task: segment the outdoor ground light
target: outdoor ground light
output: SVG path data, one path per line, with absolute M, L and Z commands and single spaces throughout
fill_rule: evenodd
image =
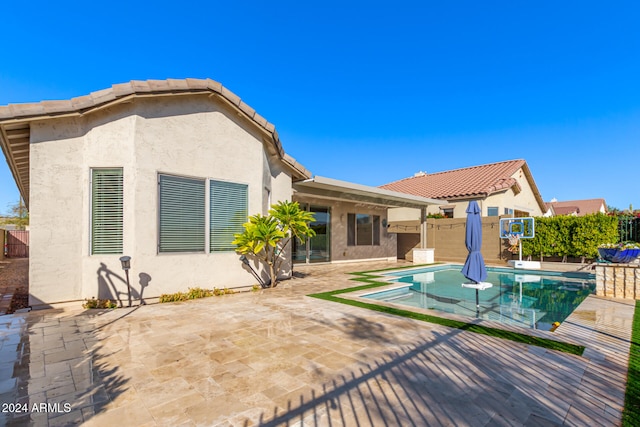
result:
M 131 289 L 129 281 L 129 273 L 131 256 L 123 256 L 118 259 L 121 261 L 122 269 L 125 271 L 127 288 L 128 298 L 128 306 L 131 307 L 132 305 L 131 293 Z

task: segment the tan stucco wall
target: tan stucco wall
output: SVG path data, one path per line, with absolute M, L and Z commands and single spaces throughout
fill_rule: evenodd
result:
M 386 227 L 382 227 L 382 221 L 387 219 L 387 207 L 342 201 L 304 196 L 297 192 L 293 199 L 301 204 L 306 203 L 319 206 L 325 206 L 330 207 L 331 219 L 330 245 L 331 249 L 331 262 L 340 262 L 356 260 L 385 259 L 396 259 L 397 243 L 396 234 L 388 233 Z M 381 226 L 380 245 L 362 246 L 347 246 L 347 215 L 350 213 L 367 214 L 380 216 Z
M 124 254 L 132 257 L 131 284 L 136 296 L 142 288 L 141 280 L 147 284 L 142 297 L 148 298 L 197 286 L 209 288 L 249 286 L 257 282 L 242 266 L 234 252 L 210 254 L 157 254 L 158 224 L 158 173 L 226 180 L 249 185 L 249 214 L 264 213 L 266 188 L 270 189 L 272 202 L 291 199 L 291 177 L 276 161 L 268 155 L 259 132 L 245 123 L 241 117 L 206 96 L 186 96 L 182 97 L 138 99 L 131 103 L 107 109 L 84 118 L 50 120 L 32 125 L 30 208 L 31 237 L 30 283 L 31 303 L 75 300 L 120 292 L 126 300 L 126 287 L 118 255 L 90 255 L 90 181 L 91 167 L 124 167 Z
M 420 233 L 398 233 L 397 235 L 398 259 L 405 259 L 408 261 L 413 261 L 413 249 L 420 249 Z
M 464 263 L 468 254 L 468 251 L 465 244 L 466 222 L 466 218 L 450 218 L 437 219 L 429 218 L 427 221 L 427 229 L 428 239 L 430 246 L 436 248 L 434 253 L 436 261 L 447 261 Z M 506 248 L 504 239 L 500 239 L 499 230 L 499 217 L 482 217 L 482 242 L 481 249 L 485 262 L 490 263 L 503 263 L 504 252 Z
M 464 263 L 468 254 L 465 242 L 466 218 L 441 219 L 429 218 L 426 221 L 428 247 L 434 249 L 435 261 Z M 500 217 L 482 217 L 482 242 L 481 251 L 486 262 L 502 264 L 505 260 L 510 259 L 510 254 L 507 250 L 508 246 L 505 240 L 499 238 L 499 223 Z M 406 231 L 398 232 L 399 252 L 399 258 L 403 253 L 407 260 L 412 260 L 412 249 L 420 247 L 420 234 L 407 227 Z
M 388 208 L 388 219 L 390 223 L 410 221 L 420 221 L 420 216 L 421 210 L 416 208 L 411 208 L 400 207 L 396 208 Z

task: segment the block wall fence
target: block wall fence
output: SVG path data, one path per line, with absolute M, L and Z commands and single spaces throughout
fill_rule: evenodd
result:
M 597 264 L 595 268 L 596 276 L 596 295 L 600 296 L 625 299 L 640 299 L 640 264 Z

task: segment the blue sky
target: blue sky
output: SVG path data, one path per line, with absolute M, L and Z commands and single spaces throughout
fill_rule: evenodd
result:
M 601 197 L 617 209 L 640 208 L 637 171 L 640 160 L 640 6 L 635 1 L 600 2 L 591 1 L 533 2 L 422 1 L 228 2 L 81 2 L 30 1 L 27 9 L 17 1 L 3 5 L 3 57 L 0 63 L 0 105 L 75 97 L 135 79 L 211 78 L 222 83 L 275 125 L 287 152 L 315 174 L 375 186 L 410 176 L 417 171 L 434 172 L 518 158 L 526 159 L 544 199 L 570 200 Z M 0 160 L 0 213 L 19 196 L 5 162 Z

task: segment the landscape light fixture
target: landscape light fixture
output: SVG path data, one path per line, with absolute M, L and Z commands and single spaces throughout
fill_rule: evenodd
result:
M 131 256 L 123 256 L 119 258 L 122 268 L 125 271 L 127 288 L 128 298 L 128 307 L 132 307 L 131 289 L 129 279 L 129 273 Z
M 130 263 L 131 257 L 129 256 L 123 256 L 118 259 L 121 261 L 122 269 L 126 271 L 130 269 Z

